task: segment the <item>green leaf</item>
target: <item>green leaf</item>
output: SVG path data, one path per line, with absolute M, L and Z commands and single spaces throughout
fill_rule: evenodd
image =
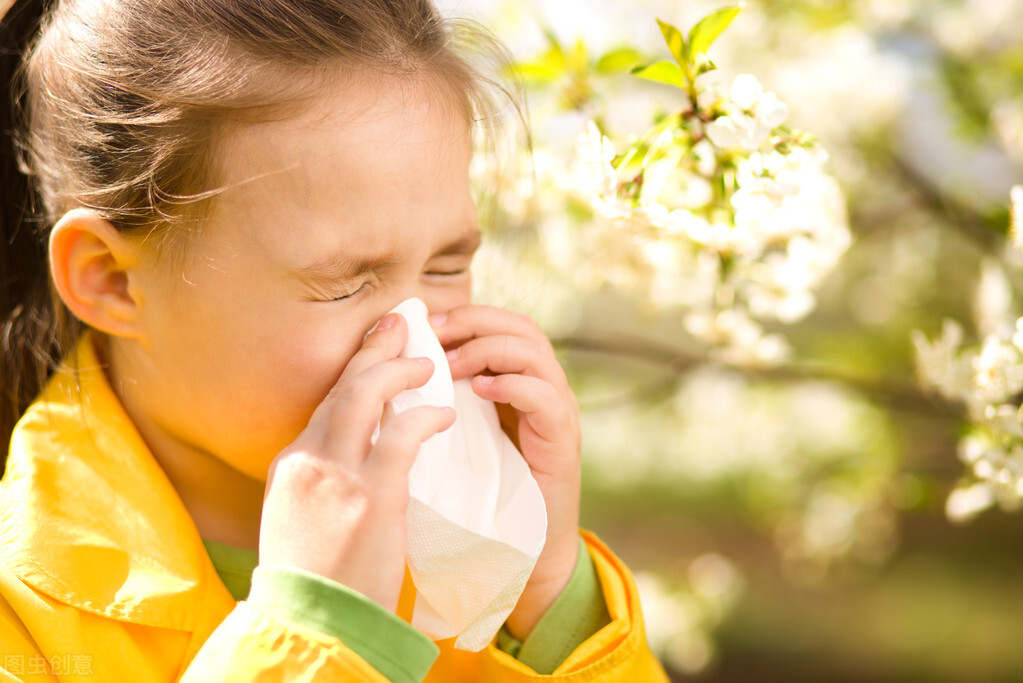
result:
M 567 64 L 567 59 L 561 45 L 553 41 L 552 45 L 537 61 L 545 65 L 552 70 L 561 71 L 565 71 Z
M 583 72 L 587 70 L 589 61 L 587 48 L 584 42 L 580 39 L 575 44 L 571 52 L 566 55 L 566 65 L 570 71 L 578 73 Z
M 518 78 L 527 85 L 532 86 L 542 86 L 549 85 L 561 79 L 562 72 L 554 69 L 540 61 L 533 62 L 524 62 L 510 65 L 507 70 L 510 75 Z
M 508 71 L 512 75 L 522 79 L 525 84 L 535 86 L 542 86 L 551 84 L 564 77 L 567 69 L 566 59 L 562 48 L 557 44 L 553 44 L 548 50 L 534 60 L 520 62 L 510 65 Z
M 641 56 L 639 52 L 631 48 L 623 47 L 605 53 L 599 60 L 596 66 L 596 70 L 598 74 L 605 75 L 623 72 L 629 70 L 641 60 Z
M 549 47 L 544 53 L 530 63 L 531 64 L 541 65 L 546 68 L 561 74 L 566 70 L 568 61 L 564 50 L 553 31 L 549 29 L 544 31 Z
M 553 30 L 549 28 L 545 28 L 543 32 L 550 46 L 560 52 L 563 52 L 560 42 L 557 37 Z
M 672 54 L 680 66 L 686 65 L 687 57 L 687 51 L 685 39 L 679 30 L 674 26 L 658 19 L 657 21 L 663 36 Z
M 633 74 L 641 78 L 652 81 L 670 85 L 683 89 L 687 88 L 685 76 L 680 66 L 674 62 L 664 61 L 660 61 L 644 67 L 638 67 L 632 70 Z
M 689 48 L 689 58 L 702 54 L 706 54 L 712 44 L 731 23 L 745 5 L 741 3 L 734 6 L 727 7 L 712 13 L 701 20 L 690 30 L 688 42 Z

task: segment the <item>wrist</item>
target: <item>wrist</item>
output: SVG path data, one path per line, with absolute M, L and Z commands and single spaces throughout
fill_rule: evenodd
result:
M 578 540 L 574 539 L 568 551 L 560 553 L 557 558 L 541 556 L 514 609 L 507 619 L 505 625 L 509 633 L 518 640 L 524 641 L 539 621 L 566 588 L 574 572 L 578 558 L 579 546 Z

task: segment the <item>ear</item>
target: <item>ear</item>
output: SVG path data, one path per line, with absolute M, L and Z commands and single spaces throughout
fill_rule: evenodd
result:
M 110 223 L 92 209 L 74 209 L 63 216 L 51 232 L 49 251 L 51 273 L 57 290 L 61 298 L 74 315 L 87 325 L 107 334 L 120 337 L 140 338 L 142 334 L 141 295 L 133 285 L 133 270 L 138 263 L 137 247 Z

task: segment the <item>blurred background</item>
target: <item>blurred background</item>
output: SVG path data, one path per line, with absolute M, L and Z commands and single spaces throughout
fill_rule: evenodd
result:
M 663 219 L 637 223 L 636 204 L 618 214 L 590 183 L 603 132 L 617 159 L 663 115 L 687 107 L 683 91 L 629 75 L 630 68 L 671 57 L 655 18 L 686 30 L 725 2 L 655 0 L 445 0 L 445 13 L 482 20 L 509 46 L 525 80 L 533 147 L 532 165 L 509 163 L 502 171 L 508 190 L 500 207 L 480 207 L 496 225 L 476 271 L 481 298 L 536 316 L 556 344 L 582 405 L 584 430 L 584 526 L 597 532 L 632 568 L 641 587 L 651 643 L 677 681 L 1023 681 L 1023 519 L 1015 510 L 1022 495 L 1023 449 L 1001 453 L 1002 491 L 960 443 L 992 411 L 969 399 L 950 400 L 921 380 L 913 339 L 940 361 L 974 378 L 980 361 L 934 343 L 948 318 L 961 326 L 964 348 L 1005 330 L 1021 314 L 1022 258 L 1010 230 L 1010 188 L 1023 182 L 1023 0 L 750 0 L 709 51 L 726 92 L 738 74 L 751 74 L 788 109 L 785 126 L 811 133 L 828 154 L 823 170 L 803 187 L 814 204 L 804 269 L 794 268 L 796 248 L 787 242 L 783 270 L 770 249 L 753 250 L 746 279 L 723 286 L 722 261 L 703 259 L 712 241 L 688 229 L 685 249 Z M 697 183 L 675 183 L 676 206 L 702 206 Z M 1014 406 L 1009 422 L 1018 426 L 1019 378 L 996 403 Z M 1015 355 L 995 367 L 1006 377 L 1023 365 Z M 619 194 L 630 178 L 614 177 Z

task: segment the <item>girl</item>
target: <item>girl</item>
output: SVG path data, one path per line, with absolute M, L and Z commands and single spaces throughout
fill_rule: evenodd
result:
M 18 0 L 3 19 L 5 78 L 12 82 L 12 53 L 27 51 L 13 91 L 21 165 L 11 156 L 4 170 L 3 341 L 3 436 L 12 435 L 0 501 L 0 647 L 4 679 L 138 681 L 195 680 L 516 681 L 547 674 L 577 681 L 660 681 L 665 676 L 646 647 L 635 588 L 626 568 L 592 536 L 578 534 L 579 441 L 577 405 L 548 341 L 534 323 L 519 315 L 470 303 L 470 263 L 480 239 L 468 182 L 472 126 L 488 113 L 487 86 L 456 48 L 458 33 L 424 0 L 61 0 L 55 4 Z M 408 330 L 400 316 L 380 316 L 411 295 L 425 300 L 455 378 L 473 377 L 473 391 L 500 406 L 502 421 L 535 475 L 548 509 L 547 543 L 514 611 L 489 649 L 471 654 L 435 645 L 406 623 L 414 595 L 404 567 L 407 473 L 422 441 L 453 424 L 453 411 L 426 406 L 392 416 L 384 408 L 401 390 L 422 385 L 433 371 L 430 361 L 399 358 Z

